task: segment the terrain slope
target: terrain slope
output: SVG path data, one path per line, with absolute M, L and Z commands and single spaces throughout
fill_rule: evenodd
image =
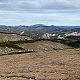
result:
M 45 52 L 47 51 L 28 53 L 22 54 L 18 54 L 10 55 L 0 56 L 0 80 L 80 80 L 80 49 L 66 49 L 64 50 L 59 50 L 49 51 Z

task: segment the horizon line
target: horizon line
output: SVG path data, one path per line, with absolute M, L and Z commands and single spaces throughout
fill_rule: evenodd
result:
M 40 23 L 36 23 L 34 24 L 27 24 L 29 25 L 25 24 L 17 24 L 15 25 L 11 24 L 13 25 L 4 24 L 0 24 L 0 26 L 30 26 L 35 25 L 39 25 L 52 26 L 80 26 L 80 25 L 61 25 L 49 24 L 42 24 L 44 23 L 40 24 L 42 23 L 38 24 Z

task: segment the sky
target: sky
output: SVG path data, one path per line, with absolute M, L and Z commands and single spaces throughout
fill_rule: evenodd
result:
M 67 26 L 74 25 L 72 26 L 76 25 L 80 25 L 80 0 L 0 0 L 0 25 L 26 25 L 39 24 L 54 25 L 58 25 L 62 26 L 61 25 Z

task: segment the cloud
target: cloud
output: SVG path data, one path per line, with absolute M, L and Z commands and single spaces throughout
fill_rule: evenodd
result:
M 51 12 L 49 13 L 57 11 L 63 11 L 61 12 L 66 11 L 66 12 L 69 11 L 69 12 L 73 10 L 75 11 L 79 11 L 80 7 L 80 0 L 0 0 L 0 10 L 12 11 L 23 12 L 29 12 L 40 13 Z
M 16 24 L 18 25 L 23 24 L 23 25 L 39 23 L 49 24 L 62 25 L 79 25 L 80 23 L 80 0 L 0 0 L 0 24 L 9 24 L 16 25 Z

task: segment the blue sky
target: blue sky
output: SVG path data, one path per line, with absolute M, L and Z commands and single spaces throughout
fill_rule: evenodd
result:
M 80 25 L 80 0 L 0 0 L 0 25 L 26 25 L 39 24 L 54 25 Z

